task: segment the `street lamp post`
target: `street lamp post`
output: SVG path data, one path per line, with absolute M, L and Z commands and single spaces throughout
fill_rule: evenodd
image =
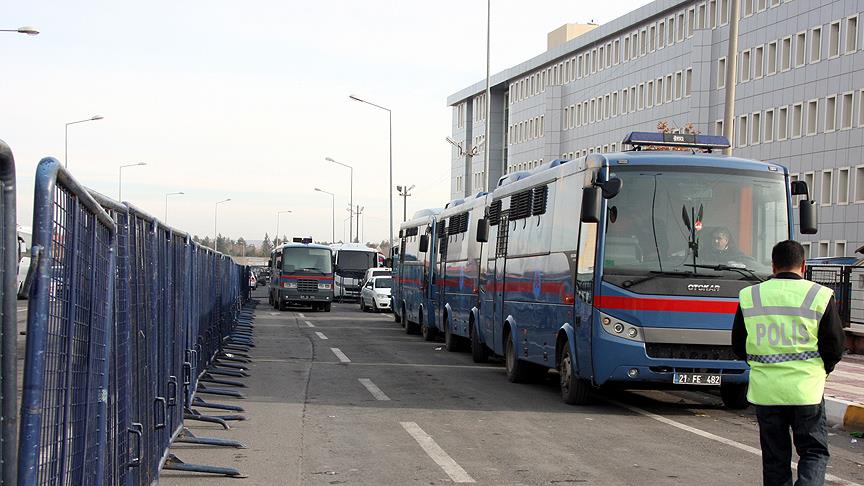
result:
M 164 220 L 165 224 L 167 224 L 168 204 L 168 198 L 169 196 L 178 195 L 182 195 L 185 193 L 181 191 L 176 192 L 166 193 L 165 198 L 165 207 Z
M 353 167 L 349 165 L 335 160 L 330 157 L 326 157 L 325 160 L 342 166 L 348 168 L 350 172 L 349 199 L 349 207 L 353 208 Z M 353 240 L 353 218 L 349 223 L 349 241 Z
M 332 229 L 331 234 L 331 243 L 335 243 L 335 194 L 331 192 L 323 190 L 319 188 L 316 188 L 313 190 L 327 194 L 331 196 L 331 225 Z
M 215 203 L 214 210 L 214 251 L 218 251 L 218 209 L 218 205 L 226 202 L 231 201 L 231 198 L 227 198 Z
M 64 166 L 68 169 L 68 126 L 93 121 L 103 120 L 101 119 L 105 118 L 99 115 L 96 115 L 87 119 L 70 122 L 65 123 L 64 148 Z
M 281 211 L 277 211 L 276 214 L 277 223 L 276 228 L 276 234 L 274 238 L 274 248 L 279 238 L 279 231 L 280 215 L 286 213 L 292 213 L 292 211 L 290 210 L 283 210 Z
M 410 187 L 404 186 L 397 186 L 397 191 L 399 191 L 399 196 L 403 197 L 403 222 L 407 221 L 407 197 L 411 196 L 410 191 L 414 189 L 415 185 L 411 185 Z
M 122 201 L 122 170 L 125 168 L 132 167 L 148 165 L 144 162 L 140 162 L 138 163 L 128 164 L 119 166 L 119 170 L 118 171 L 119 175 L 118 180 L 118 201 Z
M 483 146 L 484 154 L 484 162 L 483 187 L 480 191 L 489 191 L 490 186 L 489 182 L 490 148 L 490 141 L 491 95 L 490 72 L 491 8 L 491 0 L 487 0 L 487 21 L 486 64 L 485 108 L 484 113 L 485 117 Z
M 462 143 L 456 141 L 449 137 L 445 137 L 448 143 L 457 149 L 457 155 L 460 157 L 466 157 L 465 165 L 467 169 L 464 173 L 465 176 L 470 176 L 473 171 L 472 164 L 473 157 L 479 153 L 479 145 L 475 146 L 469 151 L 466 152 L 463 147 Z M 469 196 L 471 193 L 471 178 L 467 177 L 465 181 L 466 185 L 463 191 L 463 196 Z
M 16 29 L 0 29 L 0 32 L 11 32 L 20 33 L 32 36 L 38 35 L 40 33 L 35 27 L 29 26 L 23 26 Z
M 390 109 L 362 99 L 354 95 L 348 96 L 353 100 L 368 104 L 377 108 L 387 111 L 388 115 L 389 133 L 389 242 L 392 248 L 394 239 L 393 238 L 393 162 L 392 139 L 392 112 Z

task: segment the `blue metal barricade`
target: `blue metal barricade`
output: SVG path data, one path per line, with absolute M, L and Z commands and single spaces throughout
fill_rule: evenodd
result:
M 107 396 L 109 381 L 109 362 L 112 328 L 116 227 L 108 215 L 81 185 L 75 181 L 56 159 L 46 157 L 37 168 L 33 228 L 33 261 L 37 268 L 30 294 L 19 447 L 18 484 L 22 486 L 41 484 L 104 484 L 107 426 Z
M 17 325 L 17 314 L 16 305 L 18 253 L 16 223 L 16 187 L 14 157 L 10 149 L 4 142 L 0 140 L 0 485 L 15 485 L 17 417 L 16 403 L 17 351 L 16 347 Z

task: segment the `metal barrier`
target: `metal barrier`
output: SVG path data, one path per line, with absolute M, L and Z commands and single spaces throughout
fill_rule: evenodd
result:
M 864 290 L 859 291 L 856 299 L 850 280 L 850 277 L 853 267 L 842 265 L 812 265 L 806 267 L 805 274 L 806 279 L 830 288 L 834 291 L 839 314 L 844 326 L 848 327 L 852 318 L 852 312 L 853 302 L 857 301 L 860 309 L 864 297 L 861 294 Z M 862 314 L 860 310 L 857 314 Z M 859 285 L 859 289 L 863 288 Z
M 16 210 L 16 188 L 14 158 L 12 152 L 4 142 L 0 140 L 0 485 L 14 485 L 16 474 L 16 452 L 17 417 L 16 402 L 17 352 L 17 311 L 16 307 L 18 254 L 17 249 Z
M 192 408 L 197 406 L 242 411 L 240 407 L 207 403 L 195 397 L 200 392 L 242 397 L 236 390 L 211 389 L 204 381 L 243 387 L 242 383 L 213 379 L 211 373 L 246 376 L 245 366 L 221 361 L 239 359 L 225 350 L 237 341 L 251 347 L 251 324 L 240 319 L 241 306 L 248 298 L 240 279 L 248 271 L 225 256 L 194 243 L 187 234 L 169 227 L 132 205 L 115 201 L 80 187 L 55 159 L 44 159 L 38 168 L 34 214 L 34 250 L 39 252 L 37 275 L 31 294 L 20 449 L 19 484 L 85 484 L 142 485 L 155 483 L 162 468 L 236 476 L 241 472 L 232 468 L 187 464 L 169 452 L 172 443 L 183 442 L 219 446 L 244 447 L 236 441 L 196 437 L 183 426 L 185 420 L 202 420 L 228 427 L 227 421 L 245 419 L 239 415 L 207 416 Z

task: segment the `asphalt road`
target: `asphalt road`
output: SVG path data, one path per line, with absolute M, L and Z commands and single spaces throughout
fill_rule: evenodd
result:
M 598 485 L 701 485 L 761 484 L 761 467 L 757 429 L 752 411 L 727 412 L 713 394 L 690 392 L 639 392 L 599 393 L 591 406 L 575 407 L 561 403 L 554 374 L 539 383 L 519 385 L 507 383 L 502 364 L 475 365 L 467 353 L 448 353 L 441 343 L 424 342 L 419 336 L 407 335 L 391 314 L 361 313 L 356 305 L 337 304 L 329 314 L 304 310 L 274 311 L 262 296 L 256 312 L 254 357 L 245 400 L 203 397 L 211 401 L 245 406 L 248 421 L 233 423 L 231 431 L 189 421 L 195 434 L 234 439 L 246 443 L 247 449 L 230 449 L 177 444 L 171 451 L 186 462 L 238 467 L 248 477 L 244 480 L 213 478 L 164 470 L 160 483 L 170 485 L 206 484 L 367 485 L 447 484 L 461 482 L 494 485 L 585 484 Z M 833 430 L 829 484 L 864 484 L 864 447 L 839 430 Z

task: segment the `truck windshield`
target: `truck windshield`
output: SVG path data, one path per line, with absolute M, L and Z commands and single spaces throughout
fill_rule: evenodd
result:
M 377 254 L 373 252 L 342 250 L 338 253 L 337 267 L 342 270 L 365 270 L 376 266 L 377 262 Z
M 771 275 L 771 249 L 775 243 L 789 238 L 787 204 L 785 182 L 782 174 L 724 169 L 709 169 L 691 170 L 677 167 L 635 168 L 615 172 L 624 183 L 621 192 L 608 203 L 607 227 L 604 246 L 604 272 L 608 274 L 629 275 L 645 275 L 658 272 L 685 272 L 694 270 L 693 252 L 696 246 L 696 265 L 723 266 L 747 269 L 764 276 Z M 697 268 L 697 273 L 706 276 L 724 276 L 741 278 L 740 272 Z M 696 245 L 690 245 L 691 238 L 688 222 L 696 228 Z
M 283 272 L 314 272 L 326 274 L 332 273 L 331 258 L 331 253 L 329 249 L 315 248 L 284 248 L 282 267 Z

